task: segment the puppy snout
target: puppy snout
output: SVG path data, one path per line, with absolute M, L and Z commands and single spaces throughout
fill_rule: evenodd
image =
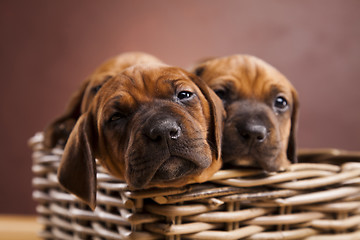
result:
M 256 124 L 249 124 L 245 125 L 237 126 L 237 129 L 240 136 L 243 140 L 247 142 L 260 143 L 264 141 L 266 139 L 267 135 L 267 129 L 265 126 Z
M 168 117 L 168 118 L 161 119 L 152 123 L 150 127 L 146 130 L 147 136 L 153 141 L 158 142 L 166 140 L 174 140 L 178 139 L 181 135 L 181 129 L 179 125 L 176 121 L 177 120 Z

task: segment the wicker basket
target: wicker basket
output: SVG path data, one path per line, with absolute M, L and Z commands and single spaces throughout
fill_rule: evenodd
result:
M 140 191 L 129 191 L 126 184 L 110 176 L 98 165 L 98 177 L 97 207 L 93 212 L 75 197 L 62 189 L 58 183 L 56 173 L 63 150 L 57 148 L 49 152 L 44 151 L 42 144 L 43 137 L 41 133 L 34 136 L 30 141 L 33 152 L 33 196 L 38 204 L 39 221 L 45 226 L 39 237 L 47 239 L 137 239 L 141 240 L 154 239 L 283 239 L 360 239 L 360 153 L 335 150 L 304 151 L 298 155 L 302 163 L 292 165 L 290 171 L 267 176 L 258 171 L 248 169 L 238 170 L 222 170 L 215 174 L 210 181 L 202 184 L 193 184 L 181 188 L 155 189 Z

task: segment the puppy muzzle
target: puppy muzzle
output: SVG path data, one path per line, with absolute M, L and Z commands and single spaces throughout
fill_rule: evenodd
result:
M 266 171 L 271 172 L 277 170 L 277 166 L 275 166 L 274 161 L 278 156 L 280 149 L 280 142 L 278 126 L 276 124 L 273 114 L 264 104 L 246 101 L 243 101 L 234 103 L 229 112 L 228 118 L 225 124 L 223 152 L 223 158 L 228 160 L 230 162 L 235 162 L 241 165 L 260 166 Z
M 188 126 L 183 122 L 189 121 L 189 119 L 184 120 L 179 116 L 169 112 L 161 113 L 158 112 L 148 117 L 145 122 L 141 127 L 134 139 L 138 143 L 142 142 L 142 149 L 132 149 L 137 152 L 128 160 L 129 165 L 128 167 L 129 185 L 135 189 L 142 188 L 152 185 L 166 184 L 166 182 L 180 181 L 199 172 L 204 169 L 210 166 L 211 162 L 210 156 L 202 151 L 199 151 L 199 148 L 203 149 L 203 142 L 194 128 Z

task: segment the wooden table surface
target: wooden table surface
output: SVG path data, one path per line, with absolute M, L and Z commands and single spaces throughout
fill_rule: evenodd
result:
M 38 223 L 35 216 L 10 215 L 0 215 L 0 240 L 37 240 L 41 239 L 36 234 L 42 229 L 42 225 Z

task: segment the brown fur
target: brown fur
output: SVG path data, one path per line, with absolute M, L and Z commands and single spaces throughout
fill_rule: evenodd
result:
M 106 61 L 101 65 L 88 77 L 84 81 L 78 91 L 74 93 L 69 102 L 64 113 L 47 126 L 44 132 L 44 143 L 45 147 L 50 149 L 54 147 L 58 144 L 64 146 L 77 120 L 81 114 L 86 112 L 89 106 L 97 92 L 106 81 L 130 66 L 143 63 L 162 63 L 160 60 L 153 56 L 142 52 L 127 52 L 112 58 Z
M 196 76 L 179 68 L 156 64 L 143 64 L 130 67 L 105 83 L 96 95 L 87 111 L 81 115 L 74 128 L 66 145 L 58 175 L 60 183 L 94 208 L 95 202 L 96 183 L 95 166 L 95 157 L 113 175 L 126 181 L 131 188 L 138 189 L 153 187 L 172 187 L 181 186 L 191 182 L 204 182 L 221 167 L 220 155 L 223 113 L 221 101 L 207 85 Z M 191 97 L 183 99 L 179 98 L 183 92 L 192 93 Z
M 295 163 L 296 159 L 295 137 L 296 133 L 298 102 L 297 92 L 285 76 L 273 67 L 261 60 L 255 57 L 247 55 L 234 55 L 226 57 L 210 59 L 199 64 L 195 68 L 194 72 L 199 76 L 222 98 L 227 116 L 224 125 L 222 156 L 224 162 L 230 162 L 245 165 L 259 166 L 269 172 L 283 170 L 287 168 L 290 164 L 289 160 Z M 288 106 L 284 111 L 274 107 L 275 99 L 280 96 L 286 99 Z M 256 137 L 259 133 L 258 128 L 266 135 L 261 134 Z

